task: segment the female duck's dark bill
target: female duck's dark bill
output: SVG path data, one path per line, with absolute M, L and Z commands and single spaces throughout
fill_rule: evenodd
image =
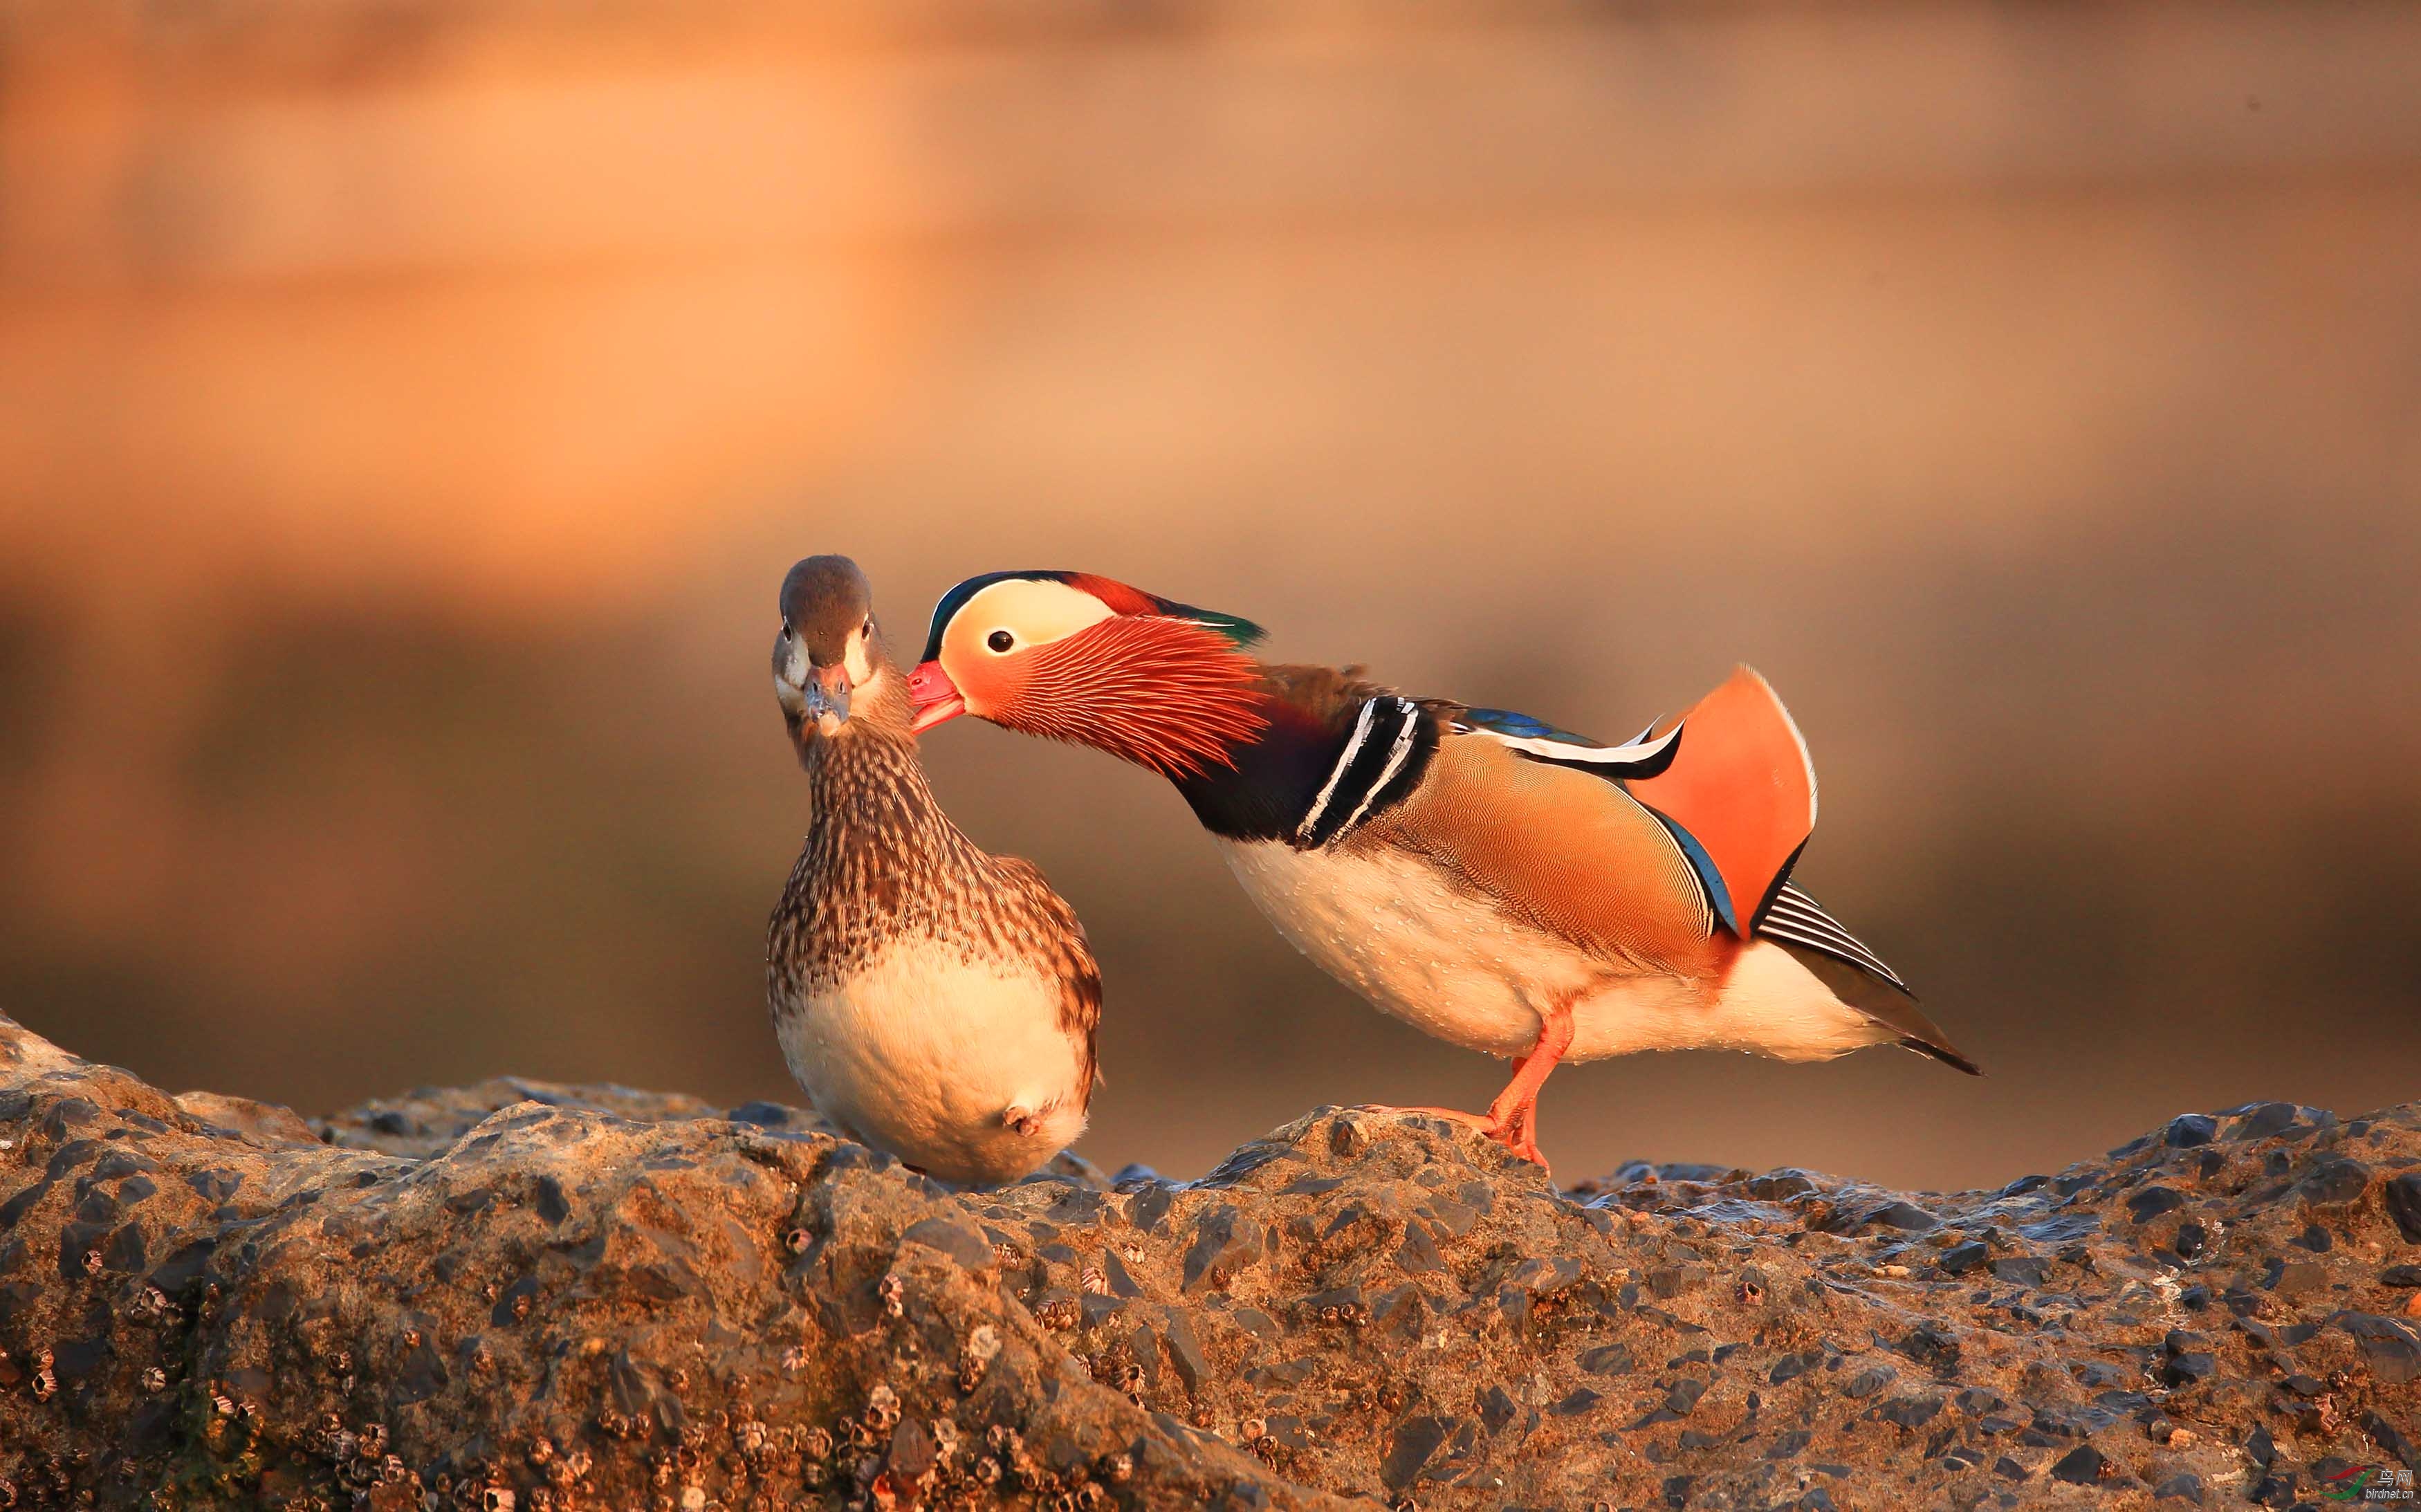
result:
M 919 734 L 967 711 L 963 697 L 937 661 L 928 660 L 916 666 L 911 675 L 908 685 L 914 709 L 911 731 Z
M 846 665 L 836 664 L 832 666 L 815 668 L 802 693 L 806 718 L 819 721 L 828 713 L 839 724 L 849 720 L 852 687 Z

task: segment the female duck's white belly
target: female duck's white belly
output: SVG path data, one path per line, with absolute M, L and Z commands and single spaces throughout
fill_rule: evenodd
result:
M 1083 1130 L 1086 1099 L 1079 1043 L 1059 1023 L 1062 986 L 1037 973 L 967 961 L 957 950 L 910 939 L 891 946 L 869 966 L 827 990 L 804 991 L 782 1003 L 775 1028 L 789 1068 L 820 1113 L 854 1134 L 937 1177 L 965 1183 L 994 1184 L 1023 1176 L 1071 1143 Z
M 1721 982 L 1658 974 L 1630 974 L 1456 888 L 1421 859 L 1380 847 L 1360 852 L 1294 850 L 1282 843 L 1221 840 L 1222 850 L 1248 895 L 1289 943 L 1377 1006 L 1451 1044 L 1500 1056 L 1526 1055 L 1539 1037 L 1541 1008 L 1570 1001 L 1575 1034 L 1566 1060 L 1586 1060 L 1649 1050 L 1732 1047 L 1796 1059 L 1829 1058 L 1875 1040 L 1874 1026 L 1776 945 L 1750 944 Z

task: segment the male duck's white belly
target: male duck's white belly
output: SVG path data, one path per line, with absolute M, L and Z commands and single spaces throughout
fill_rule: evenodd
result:
M 994 1184 L 1023 1176 L 1071 1143 L 1083 1130 L 1086 1099 L 1080 1043 L 1059 1024 L 1062 986 L 1041 974 L 1004 965 L 970 963 L 956 950 L 911 939 L 895 943 L 867 967 L 828 990 L 805 992 L 782 1003 L 775 1027 L 788 1065 L 820 1113 L 847 1130 L 937 1177 L 965 1183 Z
M 1247 893 L 1289 943 L 1379 1007 L 1449 1043 L 1498 1056 L 1526 1055 L 1539 1037 L 1541 1009 L 1570 1002 L 1575 1034 L 1566 1060 L 1586 1060 L 1651 1050 L 1731 1047 L 1798 1060 L 1830 1058 L 1885 1037 L 1866 1016 L 1837 1001 L 1820 980 L 1779 947 L 1760 941 L 1742 951 L 1719 981 L 1659 974 L 1630 974 L 1456 888 L 1421 859 L 1381 847 L 1362 851 L 1298 850 L 1278 842 L 1221 841 L 1222 850 Z

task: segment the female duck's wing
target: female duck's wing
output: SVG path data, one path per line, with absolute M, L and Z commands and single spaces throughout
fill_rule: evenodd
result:
M 1059 1027 L 1079 1049 L 1079 1105 L 1088 1104 L 1091 1088 L 1099 1082 L 1097 1041 L 1102 1004 L 1101 979 L 1084 927 L 1070 905 L 1053 889 L 1038 867 L 1022 857 L 997 856 L 990 858 L 1010 929 L 1023 938 L 1020 942 L 1060 984 Z

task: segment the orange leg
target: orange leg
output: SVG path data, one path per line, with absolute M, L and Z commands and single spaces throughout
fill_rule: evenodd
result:
M 1536 1141 L 1536 1101 L 1544 1082 L 1570 1047 L 1575 1028 L 1568 1005 L 1559 1005 L 1543 1016 L 1539 1036 L 1531 1052 L 1516 1062 L 1513 1078 L 1492 1104 L 1489 1115 L 1490 1135 L 1513 1152 L 1545 1168 L 1548 1164 Z
M 1528 1054 L 1516 1059 L 1513 1077 L 1484 1115 L 1447 1109 L 1425 1107 L 1377 1107 L 1374 1111 L 1414 1114 L 1442 1118 L 1467 1127 L 1506 1146 L 1508 1150 L 1545 1168 L 1548 1164 L 1536 1142 L 1536 1102 L 1543 1083 L 1571 1045 L 1574 1030 L 1569 1005 L 1559 1005 L 1544 1015 L 1539 1037 Z

